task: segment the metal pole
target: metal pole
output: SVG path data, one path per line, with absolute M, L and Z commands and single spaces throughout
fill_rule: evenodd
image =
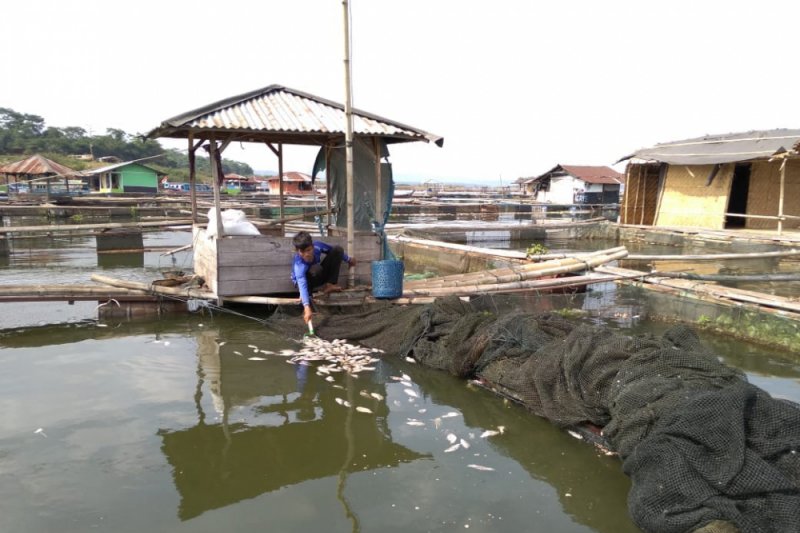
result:
M 348 0 L 343 0 L 344 38 L 345 56 L 344 60 L 345 74 L 345 116 L 346 120 L 345 141 L 346 173 L 347 219 L 347 252 L 350 256 L 354 255 L 354 205 L 353 162 L 353 128 L 351 82 L 350 53 L 350 42 L 349 20 L 350 16 Z M 349 269 L 348 286 L 354 286 L 354 271 Z

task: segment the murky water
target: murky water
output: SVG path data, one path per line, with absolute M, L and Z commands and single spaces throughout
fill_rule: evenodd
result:
M 284 357 L 259 355 L 267 360 L 250 360 L 255 348 L 274 351 L 298 347 L 298 341 L 270 328 L 265 311 L 250 307 L 236 310 L 251 317 L 206 312 L 157 320 L 95 321 L 95 304 L 15 304 L 0 306 L 0 531 L 300 531 L 349 531 L 636 532 L 625 507 L 629 483 L 616 458 L 607 457 L 518 406 L 443 373 L 392 359 L 381 360 L 374 373 L 327 382 L 306 367 L 287 364 Z M 1 283 L 52 282 L 86 282 L 93 271 L 120 277 L 151 279 L 161 268 L 185 267 L 186 256 L 170 260 L 153 251 L 132 264 L 100 265 L 92 241 L 42 241 L 11 257 L 0 269 Z M 579 319 L 634 333 L 661 333 L 668 325 L 648 321 L 647 294 L 635 288 L 605 284 L 571 295 L 505 295 L 492 298 L 499 309 L 542 311 L 569 308 L 579 312 Z M 800 362 L 789 354 L 701 333 L 727 363 L 744 369 L 752 381 L 775 395 L 800 401 Z M 178 247 L 190 241 L 185 233 L 145 234 L 145 246 Z M 466 440 L 471 447 L 446 454 L 448 432 Z M 419 398 L 409 397 L 391 376 L 409 375 Z M 370 409 L 370 415 L 338 405 L 336 397 Z M 504 434 L 481 439 L 482 431 L 505 426 Z M 366 399 L 361 393 L 377 392 L 384 400 Z M 423 426 L 407 425 L 409 418 L 423 421 Z M 471 464 L 495 469 L 478 471 Z

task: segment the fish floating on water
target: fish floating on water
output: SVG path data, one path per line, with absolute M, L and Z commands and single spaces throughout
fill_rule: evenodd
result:
M 481 471 L 492 471 L 496 470 L 494 468 L 476 464 L 468 464 L 467 467 L 475 469 Z
M 354 377 L 362 371 L 373 371 L 377 368 L 372 364 L 379 361 L 373 354 L 384 352 L 382 350 L 349 344 L 345 340 L 339 339 L 327 341 L 318 337 L 304 337 L 303 342 L 304 346 L 299 350 L 291 350 L 285 349 L 280 351 L 279 355 L 290 357 L 287 363 L 308 365 L 312 362 L 322 362 L 317 368 L 318 373 L 329 374 L 333 372 L 345 372 Z
M 372 414 L 372 411 L 368 408 L 361 406 L 357 406 L 356 409 L 356 411 L 369 414 Z
M 406 394 L 413 398 L 417 398 L 419 396 L 418 395 L 414 390 L 409 388 L 405 388 L 404 391 Z
M 266 360 L 266 359 L 262 357 L 252 356 L 254 357 L 249 357 L 248 360 L 255 361 L 262 361 Z
M 449 453 L 455 451 L 460 448 L 460 444 L 458 443 L 456 443 L 444 450 L 444 453 Z

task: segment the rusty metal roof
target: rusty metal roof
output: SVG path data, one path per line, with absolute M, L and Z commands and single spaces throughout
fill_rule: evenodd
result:
M 283 182 L 312 182 L 312 178 L 308 175 L 301 172 L 293 171 L 283 173 Z M 269 176 L 265 179 L 268 181 L 277 181 L 279 176 L 275 175 L 276 176 Z
M 598 184 L 607 184 L 616 185 L 624 183 L 624 175 L 607 166 L 589 166 L 567 165 L 558 164 L 547 172 L 539 176 L 526 180 L 525 183 L 531 183 L 543 179 L 566 175 L 570 175 L 587 183 Z
M 344 105 L 279 85 L 270 86 L 213 103 L 166 120 L 146 135 L 151 138 L 162 137 L 187 138 L 191 132 L 196 139 L 209 138 L 213 135 L 218 139 L 229 139 L 245 141 L 320 145 L 343 136 L 345 124 Z M 422 141 L 435 143 L 442 147 L 443 137 L 366 112 L 353 109 L 353 130 L 356 135 L 383 137 L 387 143 Z
M 774 129 L 776 130 L 753 131 L 720 135 L 709 135 L 697 138 L 658 144 L 651 148 L 642 149 L 622 158 L 618 162 L 633 158 L 666 163 L 688 165 L 719 164 L 768 158 L 800 147 L 800 129 Z
M 77 174 L 77 171 L 48 159 L 38 153 L 23 160 L 0 167 L 0 173 L 7 174 L 46 176 L 50 175 L 57 176 L 67 176 Z

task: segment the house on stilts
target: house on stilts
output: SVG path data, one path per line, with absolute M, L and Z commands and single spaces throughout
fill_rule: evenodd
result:
M 620 209 L 620 223 L 664 227 L 697 227 L 716 230 L 733 229 L 783 230 L 800 228 L 800 129 L 776 129 L 771 130 L 708 136 L 659 144 L 652 147 L 638 150 L 618 162 L 627 160 L 625 193 Z
M 284 175 L 283 156 L 286 144 L 319 147 L 312 176 L 325 171 L 327 200 L 323 230 L 325 242 L 340 244 L 359 261 L 351 281 L 359 285 L 371 285 L 371 261 L 383 259 L 384 247 L 382 228 L 391 207 L 393 183 L 388 146 L 394 143 L 422 141 L 443 145 L 443 138 L 413 127 L 353 108 L 353 178 L 347 176 L 345 159 L 346 113 L 342 104 L 280 85 L 271 85 L 266 87 L 219 101 L 165 120 L 148 134 L 149 138 L 169 137 L 186 140 L 189 157 L 193 230 L 194 268 L 220 300 L 235 296 L 266 295 L 296 292 L 289 275 L 293 252 L 291 237 L 283 232 L 284 210 L 284 180 L 279 180 L 279 219 L 274 226 L 278 234 L 242 236 L 225 234 L 221 218 L 219 186 L 224 178 L 221 168 L 221 154 L 231 142 L 255 143 L 277 156 L 278 175 Z M 195 191 L 195 159 L 198 149 L 207 152 L 211 160 L 215 208 L 208 222 L 198 213 Z M 340 284 L 347 285 L 348 269 L 342 269 Z M 353 190 L 353 199 L 347 199 L 347 190 Z

